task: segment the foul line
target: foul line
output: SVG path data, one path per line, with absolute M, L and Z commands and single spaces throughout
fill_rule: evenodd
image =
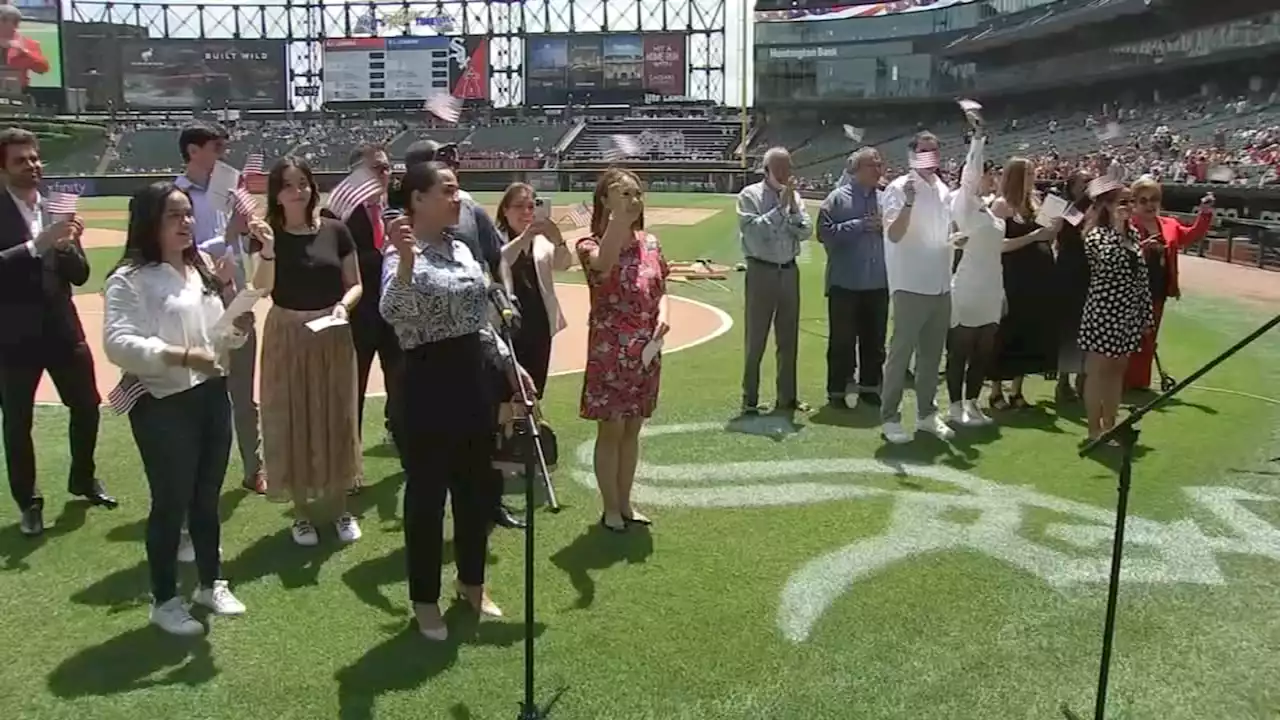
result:
M 1280 405 L 1280 400 L 1247 392 L 1215 387 L 1196 385 L 1192 385 L 1188 388 L 1191 389 L 1236 396 L 1264 402 L 1275 405 Z

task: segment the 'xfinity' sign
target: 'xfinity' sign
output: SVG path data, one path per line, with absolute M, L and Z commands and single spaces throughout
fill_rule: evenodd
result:
M 839 56 L 838 47 L 770 47 L 769 52 L 769 59 L 796 59 L 835 58 Z

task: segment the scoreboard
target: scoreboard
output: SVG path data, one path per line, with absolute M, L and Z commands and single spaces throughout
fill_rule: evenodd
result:
M 460 43 L 452 43 L 449 37 L 432 36 L 428 37 L 346 38 L 324 40 L 323 83 L 324 99 L 328 102 L 382 100 L 423 100 L 435 94 L 450 92 L 450 63 L 455 60 L 466 62 L 465 52 Z

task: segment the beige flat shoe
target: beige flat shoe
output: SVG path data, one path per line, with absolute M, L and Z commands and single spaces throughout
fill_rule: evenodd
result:
M 465 601 L 474 610 L 484 616 L 495 618 L 505 617 L 502 609 L 491 600 L 485 588 L 471 588 L 458 584 L 456 590 L 458 599 Z M 479 596 L 478 601 L 475 597 L 478 589 Z
M 448 639 L 448 629 L 439 610 L 438 606 L 433 604 L 417 603 L 414 607 L 414 612 L 420 634 L 428 640 L 435 642 L 442 642 Z

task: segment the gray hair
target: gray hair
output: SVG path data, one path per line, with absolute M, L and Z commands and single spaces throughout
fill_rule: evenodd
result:
M 790 160 L 790 154 L 786 147 L 779 146 L 775 146 L 768 149 L 764 154 L 762 164 L 767 168 L 772 162 L 786 158 Z
M 846 164 L 846 172 L 852 173 L 857 171 L 863 164 L 872 162 L 877 158 L 879 154 L 875 147 L 868 146 L 864 146 L 852 153 L 848 158 Z
M 8 4 L 0 5 L 0 21 L 7 20 L 14 20 L 21 21 L 23 17 L 21 10 L 14 6 Z

